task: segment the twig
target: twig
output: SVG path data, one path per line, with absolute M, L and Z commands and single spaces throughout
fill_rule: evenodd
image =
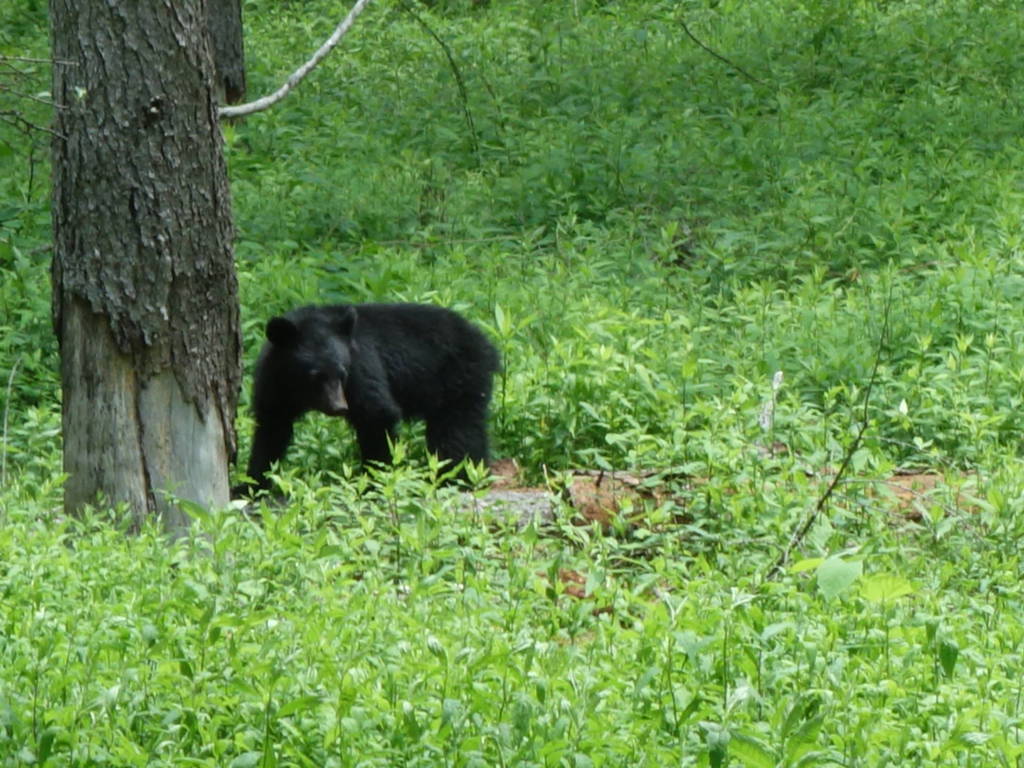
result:
M 17 91 L 11 88 L 4 88 L 5 92 L 22 99 L 35 102 L 49 107 L 57 106 L 50 100 L 44 99 L 33 95 Z
M 31 73 L 20 69 L 14 66 L 10 61 L 52 63 L 48 60 L 36 59 L 23 59 L 16 57 L 8 57 L 0 54 L 0 94 L 22 100 L 36 103 L 53 108 L 60 108 L 50 100 L 15 89 L 12 84 L 18 80 L 27 80 L 31 77 Z M 16 110 L 2 109 L 0 113 L 0 121 L 15 128 L 20 132 L 27 135 L 35 131 L 57 135 L 52 129 L 34 123 Z
M 52 59 L 45 59 L 28 57 L 0 55 L 0 63 L 6 63 L 12 61 L 31 63 L 35 63 L 52 64 Z
M 789 542 L 765 576 L 765 581 L 770 580 L 779 574 L 794 549 L 800 544 L 820 515 L 844 475 L 861 443 L 869 424 L 869 416 L 868 412 L 873 388 L 881 361 L 883 347 L 888 334 L 889 314 L 891 307 L 891 293 L 892 289 L 891 284 L 883 314 L 883 322 L 872 370 L 864 393 L 862 418 L 856 436 L 848 448 L 839 467 L 825 491 L 819 499 L 814 508 L 794 533 Z
M 2 451 L 0 451 L 0 488 L 6 487 L 6 466 L 7 450 L 8 416 L 10 407 L 14 376 L 21 360 L 20 355 L 15 361 L 9 375 L 6 389 L 5 406 L 3 416 L 3 428 Z
M 46 133 L 59 138 L 61 136 L 50 128 L 45 126 L 37 125 L 14 111 L 2 110 L 0 113 L 0 121 L 10 125 L 24 134 L 28 134 L 34 131 L 42 133 Z
M 742 75 L 752 81 L 760 85 L 766 85 L 763 81 L 752 75 L 741 67 L 724 56 L 715 51 L 700 40 L 692 33 L 686 24 L 684 19 L 680 17 L 679 22 L 684 32 L 691 40 L 708 53 L 734 69 Z
M 268 96 L 246 104 L 218 108 L 218 116 L 222 118 L 238 117 L 265 110 L 280 101 L 318 65 L 337 45 L 349 30 L 356 19 L 371 0 L 358 0 L 343 21 L 337 26 L 329 38 L 313 55 L 309 60 L 292 73 L 278 90 Z

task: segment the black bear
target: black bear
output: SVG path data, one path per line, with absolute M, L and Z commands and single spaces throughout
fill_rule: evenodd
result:
M 270 487 L 266 474 L 272 463 L 283 457 L 292 439 L 294 421 L 309 410 L 346 418 L 355 430 L 362 462 L 390 462 L 389 438 L 394 439 L 401 419 L 424 419 L 428 448 L 446 462 L 488 460 L 486 420 L 494 373 L 501 367 L 498 352 L 482 332 L 455 312 L 441 307 L 418 304 L 363 304 L 302 307 L 268 321 L 266 328 L 267 339 L 258 358 L 254 378 L 252 404 L 256 425 L 247 473 L 257 490 Z M 236 493 L 252 490 L 252 486 L 241 486 Z

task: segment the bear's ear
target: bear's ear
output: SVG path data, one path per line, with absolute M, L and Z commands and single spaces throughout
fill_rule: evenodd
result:
M 266 337 L 273 345 L 285 348 L 293 346 L 297 340 L 299 335 L 298 327 L 290 320 L 284 317 L 275 317 L 268 321 L 266 328 Z
M 356 308 L 352 306 L 347 306 L 336 319 L 334 323 L 335 330 L 339 335 L 348 337 L 353 333 L 357 318 L 357 313 Z

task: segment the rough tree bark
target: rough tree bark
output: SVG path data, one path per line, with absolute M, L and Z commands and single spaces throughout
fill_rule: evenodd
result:
M 170 531 L 181 531 L 189 519 L 169 501 L 168 494 L 209 506 L 228 501 L 228 461 L 235 448 L 233 424 L 240 381 L 240 339 L 236 274 L 233 266 L 231 210 L 215 100 L 215 76 L 208 37 L 205 0 L 156 0 L 116 3 L 105 0 L 50 0 L 55 102 L 53 311 L 62 358 L 65 508 L 71 513 L 96 500 L 126 504 L 138 526 L 147 515 L 159 514 Z
M 219 101 L 224 104 L 234 104 L 243 100 L 246 88 L 241 0 L 208 0 L 208 25 L 214 60 Z

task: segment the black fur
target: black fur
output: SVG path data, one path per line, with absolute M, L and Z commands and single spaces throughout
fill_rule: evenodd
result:
M 415 304 L 366 304 L 303 307 L 269 321 L 266 330 L 267 340 L 257 362 L 254 379 L 253 404 L 256 426 L 247 473 L 258 490 L 269 487 L 266 471 L 285 455 L 293 435 L 293 422 L 311 409 L 346 418 L 355 430 L 363 462 L 391 462 L 388 438 L 395 439 L 400 420 L 416 419 L 425 420 L 428 448 L 446 461 L 457 462 L 467 458 L 480 463 L 489 457 L 486 424 L 493 374 L 500 368 L 500 355 L 483 333 L 455 312 L 440 307 Z M 243 485 L 236 493 L 252 489 Z

